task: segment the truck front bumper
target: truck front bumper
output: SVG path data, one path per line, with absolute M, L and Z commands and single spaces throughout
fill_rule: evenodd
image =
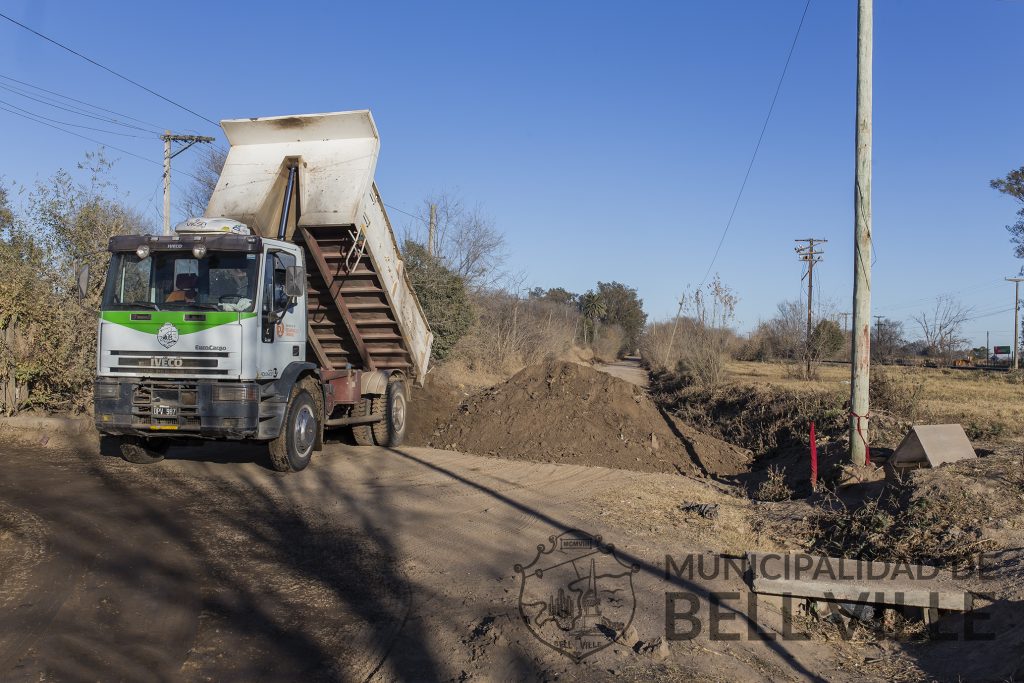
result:
M 243 439 L 257 437 L 260 430 L 260 386 L 252 382 L 188 381 L 143 379 L 139 378 L 100 378 L 95 385 L 95 424 L 100 433 L 151 437 L 158 436 L 183 436 L 205 438 Z

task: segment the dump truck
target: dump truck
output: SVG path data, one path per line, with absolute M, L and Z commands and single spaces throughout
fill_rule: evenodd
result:
M 111 257 L 100 311 L 95 389 L 95 422 L 106 448 L 137 464 L 160 461 L 169 446 L 189 439 L 265 442 L 273 467 L 280 471 L 302 471 L 322 446 L 325 429 L 348 428 L 357 444 L 393 447 L 401 443 L 406 427 L 410 383 L 424 383 L 433 336 L 407 275 L 374 175 L 379 149 L 379 133 L 369 110 L 222 121 L 222 127 L 231 147 L 204 216 L 186 220 L 170 235 L 122 235 L 109 239 Z

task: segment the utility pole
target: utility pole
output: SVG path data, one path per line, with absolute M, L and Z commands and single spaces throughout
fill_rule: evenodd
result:
M 985 356 L 984 360 L 986 365 L 989 363 L 990 353 L 989 355 L 990 341 L 989 331 L 986 331 L 986 339 Z
M 815 249 L 816 245 L 827 243 L 827 240 L 813 238 L 795 239 L 799 246 L 794 248 L 799 260 L 807 263 L 808 293 L 806 343 L 805 354 L 806 374 L 809 379 L 811 375 L 811 350 L 813 287 L 813 269 L 815 264 L 821 261 L 822 251 Z
M 1014 370 L 1018 369 L 1019 363 L 1019 310 L 1020 306 L 1019 289 L 1019 284 L 1024 278 L 1018 277 L 1016 278 L 1005 278 L 1006 280 L 1015 283 L 1015 289 L 1014 324 L 1013 346 L 1012 353 L 1012 366 Z
M 878 354 L 877 360 L 881 363 L 881 322 L 884 316 L 878 315 L 873 315 L 876 321 L 875 343 L 878 347 Z
M 172 134 L 169 129 L 161 137 L 164 144 L 163 173 L 163 235 L 170 235 L 170 199 L 171 177 L 171 159 L 195 144 L 200 143 L 212 143 L 216 139 L 208 136 Z M 182 142 L 187 144 L 176 152 L 171 153 L 172 142 Z
M 671 355 L 675 337 L 676 335 L 679 321 L 686 299 L 685 297 L 681 296 L 678 303 L 677 313 L 675 317 L 666 355 L 666 361 L 670 362 L 672 357 Z
M 437 205 L 432 202 L 429 206 L 429 213 L 428 236 L 427 247 L 428 255 L 434 256 L 435 244 L 435 238 L 437 223 Z
M 853 320 L 851 363 L 851 391 L 850 446 L 852 464 L 863 466 L 867 461 L 869 431 L 870 322 L 871 310 L 871 256 L 872 234 L 871 205 L 872 129 L 873 0 L 858 0 L 858 14 L 855 167 L 854 219 L 855 225 Z
M 847 334 L 849 330 L 848 327 L 848 320 L 850 313 L 848 312 L 842 312 L 837 314 L 842 317 L 843 321 L 843 328 L 844 334 Z

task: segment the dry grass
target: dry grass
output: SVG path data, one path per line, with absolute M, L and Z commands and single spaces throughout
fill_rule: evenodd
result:
M 896 378 L 905 380 L 908 386 L 923 385 L 917 401 L 917 421 L 923 423 L 961 423 L 973 439 L 1000 439 L 1024 436 L 1024 386 L 1006 373 L 966 370 L 889 366 L 884 370 Z M 795 379 L 789 369 L 792 364 L 733 361 L 728 364 L 726 383 L 742 386 L 761 384 L 771 384 L 783 388 L 812 391 L 831 388 L 845 392 L 849 390 L 849 367 L 844 365 L 823 365 L 818 368 L 818 380 Z

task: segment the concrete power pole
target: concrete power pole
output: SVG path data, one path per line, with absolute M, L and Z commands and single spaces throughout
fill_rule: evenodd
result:
M 851 369 L 850 451 L 852 463 L 858 466 L 865 465 L 868 451 L 870 352 L 871 268 L 872 225 L 871 216 L 872 118 L 873 0 L 858 0 L 858 41 L 856 101 L 855 217 L 854 282 Z
M 806 343 L 805 352 L 806 374 L 809 379 L 811 375 L 811 351 L 813 288 L 813 269 L 815 264 L 821 261 L 822 252 L 815 249 L 816 245 L 826 243 L 827 240 L 812 238 L 794 240 L 801 245 L 794 248 L 799 260 L 807 263 L 808 291 Z
M 171 159 L 195 144 L 200 143 L 213 143 L 215 138 L 207 136 L 173 134 L 168 129 L 161 137 L 164 144 L 163 171 L 163 235 L 170 235 L 170 199 L 171 177 Z M 187 144 L 176 152 L 171 153 L 171 142 L 183 142 Z
M 434 256 L 435 246 L 435 240 L 437 224 L 437 205 L 432 202 L 429 206 L 429 217 L 428 232 L 427 251 L 430 256 Z
M 1006 280 L 1015 283 L 1014 326 L 1012 357 L 1012 366 L 1015 371 L 1019 366 L 1019 310 L 1020 306 L 1019 291 L 1019 284 L 1024 278 L 1006 278 Z

